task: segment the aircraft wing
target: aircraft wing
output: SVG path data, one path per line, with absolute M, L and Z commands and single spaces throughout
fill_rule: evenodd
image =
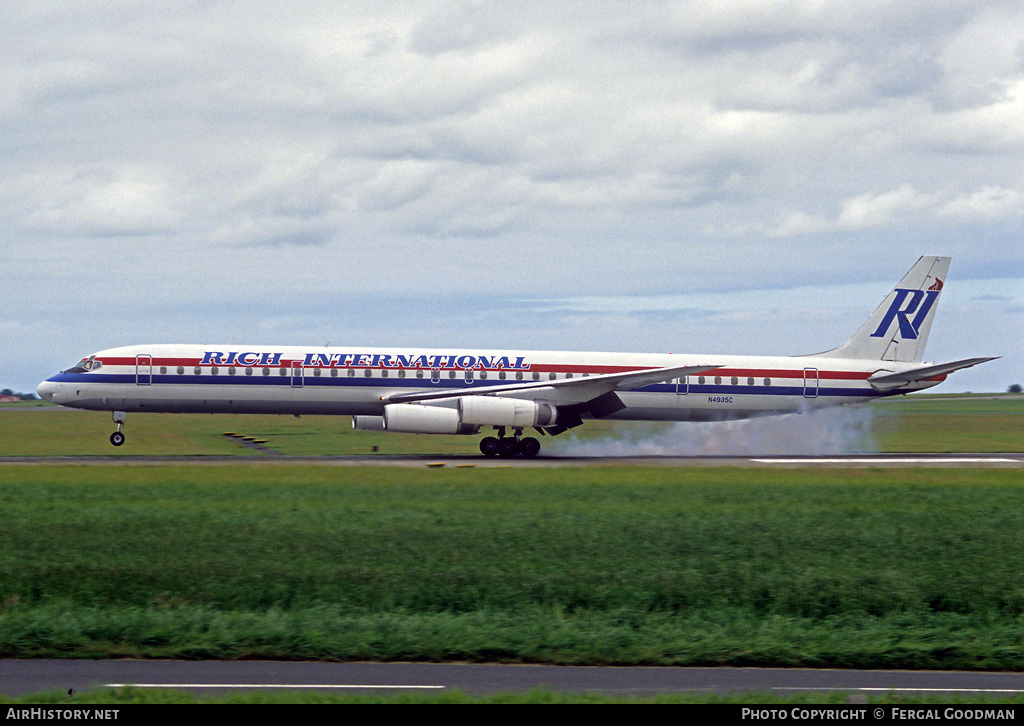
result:
M 885 391 L 892 390 L 915 382 L 925 380 L 939 376 L 944 376 L 952 372 L 992 360 L 999 357 L 982 357 L 961 360 L 949 363 L 927 366 L 898 373 L 890 373 L 876 374 L 866 379 L 876 390 Z
M 478 388 L 430 392 L 402 392 L 384 396 L 386 403 L 405 403 L 456 398 L 466 396 L 535 393 L 531 398 L 543 398 L 558 404 L 582 403 L 615 391 L 625 391 L 684 376 L 701 373 L 721 367 L 717 365 L 697 365 L 646 369 L 635 371 L 569 378 L 565 379 L 496 385 L 483 385 Z

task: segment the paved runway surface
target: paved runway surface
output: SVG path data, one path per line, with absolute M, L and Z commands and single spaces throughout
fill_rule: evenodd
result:
M 11 696 L 73 688 L 77 691 L 103 687 L 174 688 L 197 692 L 224 692 L 237 689 L 333 690 L 350 692 L 414 690 L 429 691 L 458 688 L 468 693 L 517 692 L 542 687 L 565 692 L 599 692 L 611 694 L 651 694 L 673 692 L 776 692 L 837 691 L 853 693 L 916 692 L 940 696 L 953 693 L 995 697 L 1024 692 L 1024 673 L 877 671 L 735 668 L 612 667 L 400 663 L 380 664 L 371 663 L 170 661 L 105 660 L 1 660 L 0 665 L 0 693 Z
M 572 457 L 542 456 L 532 459 L 487 458 L 479 455 L 447 456 L 389 455 L 304 457 L 300 456 L 248 457 L 222 456 L 147 456 L 125 455 L 99 456 L 10 457 L 0 457 L 0 464 L 119 464 L 130 465 L 175 464 L 221 465 L 256 464 L 279 465 L 312 464 L 343 466 L 378 466 L 519 467 L 523 468 L 538 467 L 624 465 L 682 467 L 705 466 L 804 467 L 1024 467 L 1024 453 L 976 454 L 912 453 L 908 454 L 861 454 L 814 456 L 726 456 L 702 457 L 665 455 L 661 456 Z

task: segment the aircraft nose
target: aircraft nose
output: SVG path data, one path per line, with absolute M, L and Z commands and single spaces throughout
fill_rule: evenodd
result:
M 59 388 L 59 384 L 49 380 L 46 380 L 39 384 L 37 388 L 37 394 L 43 399 L 49 402 L 55 402 L 54 398 Z

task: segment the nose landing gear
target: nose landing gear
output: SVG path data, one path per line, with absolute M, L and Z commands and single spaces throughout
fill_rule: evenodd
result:
M 121 411 L 114 411 L 112 414 L 112 420 L 117 426 L 117 430 L 113 433 L 111 435 L 109 440 L 111 444 L 118 447 L 124 444 L 126 438 L 121 429 L 126 419 L 126 413 Z

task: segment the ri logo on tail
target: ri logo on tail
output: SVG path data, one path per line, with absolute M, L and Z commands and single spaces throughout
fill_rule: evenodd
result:
M 905 340 L 917 340 L 922 326 L 938 297 L 943 285 L 942 280 L 937 278 L 927 291 L 899 288 L 894 289 L 895 296 L 878 327 L 870 337 L 885 337 L 894 320 L 898 322 L 900 336 Z M 915 316 L 912 321 L 909 316 L 916 312 Z

